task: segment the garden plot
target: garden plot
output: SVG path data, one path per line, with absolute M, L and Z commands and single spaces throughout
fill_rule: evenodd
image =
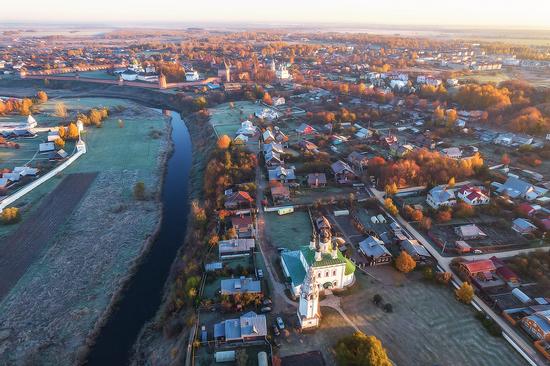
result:
M 331 199 L 334 201 L 344 200 L 348 200 L 351 193 L 356 194 L 357 190 L 349 186 L 330 186 L 312 189 L 303 186 L 291 192 L 291 201 L 296 204 L 302 204 L 307 205 L 312 204 L 318 200 L 322 200 L 325 201 Z M 302 179 L 307 180 L 306 175 Z M 327 178 L 331 180 L 331 177 Z
M 528 240 L 513 230 L 509 226 L 505 227 L 496 227 L 495 224 L 486 224 L 476 223 L 477 227 L 487 235 L 486 237 L 477 239 L 464 239 L 473 249 L 481 249 L 488 248 L 500 250 L 510 250 L 516 247 L 525 246 L 529 244 Z M 462 239 L 455 233 L 455 227 L 470 223 L 464 223 L 460 224 L 454 223 L 455 224 L 439 225 L 434 225 L 431 230 L 434 236 L 444 243 L 453 244 L 457 241 Z

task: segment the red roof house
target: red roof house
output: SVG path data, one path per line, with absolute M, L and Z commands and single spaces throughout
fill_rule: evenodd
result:
M 245 206 L 249 206 L 253 201 L 252 197 L 247 192 L 243 191 L 237 191 L 229 196 L 226 200 L 224 206 L 228 209 L 234 209 Z
M 459 264 L 459 270 L 467 276 L 470 277 L 488 279 L 492 278 L 492 274 L 496 272 L 496 268 L 493 262 L 489 259 L 485 260 L 471 261 L 464 261 Z

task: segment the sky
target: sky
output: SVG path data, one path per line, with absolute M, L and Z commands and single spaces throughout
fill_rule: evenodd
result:
M 55 22 L 121 24 L 143 23 L 147 22 L 156 23 L 161 22 L 182 24 L 208 22 L 301 24 L 310 23 L 333 23 L 353 25 L 370 24 L 405 25 L 420 25 L 531 28 L 550 29 L 550 0 L 391 0 L 259 0 L 131 0 L 55 0 L 51 1 L 37 0 L 27 0 L 23 3 L 5 0 L 0 7 L 0 25 L 4 22 L 30 22 L 51 23 Z

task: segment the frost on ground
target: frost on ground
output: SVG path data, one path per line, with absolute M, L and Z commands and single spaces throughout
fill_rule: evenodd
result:
M 137 107 L 132 104 L 132 108 L 124 113 L 125 127 L 120 129 L 115 122 L 108 123 L 101 129 L 90 131 L 88 138 L 90 150 L 68 173 L 84 171 L 99 171 L 98 176 L 68 220 L 52 237 L 49 244 L 38 260 L 33 263 L 25 274 L 0 304 L 0 365 L 72 365 L 83 352 L 86 339 L 106 311 L 113 297 L 121 287 L 132 266 L 139 257 L 159 223 L 161 210 L 160 204 L 155 198 L 158 193 L 168 147 L 168 134 L 160 114 L 146 111 L 137 120 L 132 120 L 132 110 Z M 132 188 L 137 181 L 144 181 L 150 199 L 138 202 L 132 196 Z M 149 135 L 152 128 L 161 132 L 161 138 L 152 139 Z M 120 147 L 130 140 L 139 145 L 140 150 L 129 144 L 124 150 Z
M 111 197 L 120 197 L 125 189 L 120 181 L 136 182 L 135 172 L 105 172 L 100 174 L 79 207 L 59 234 L 41 260 L 34 264 L 0 306 L 0 353 L 0 364 L 14 362 L 18 364 L 35 361 L 67 364 L 74 360 L 76 351 L 105 309 L 131 265 L 142 249 L 143 243 L 154 230 L 159 218 L 158 203 L 152 201 L 116 203 Z

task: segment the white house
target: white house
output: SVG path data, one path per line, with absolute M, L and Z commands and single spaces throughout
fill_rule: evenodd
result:
M 200 77 L 199 73 L 195 70 L 189 70 L 191 71 L 187 71 L 185 74 L 186 81 L 190 82 L 197 81 L 201 78 Z
M 252 122 L 248 120 L 245 121 L 241 123 L 241 127 L 237 130 L 236 135 L 254 136 L 257 133 L 258 129 L 256 126 L 254 126 Z
M 279 97 L 273 100 L 273 104 L 274 106 L 278 106 L 285 105 L 286 103 L 286 101 L 284 97 Z
M 228 319 L 214 325 L 214 338 L 217 340 L 224 340 L 228 342 L 235 341 L 244 342 L 266 337 L 267 333 L 267 324 L 265 315 L 256 313 L 251 311 L 241 316 L 239 319 Z
M 431 189 L 428 194 L 426 201 L 432 208 L 437 209 L 443 206 L 454 206 L 456 203 L 456 198 L 454 190 L 448 189 L 446 185 L 440 185 L 442 186 L 437 186 Z
M 136 81 L 138 76 L 138 74 L 137 72 L 133 70 L 128 69 L 126 70 L 120 74 L 123 80 L 128 81 Z
M 502 194 L 507 194 L 510 198 L 514 199 L 521 198 L 531 201 L 545 195 L 548 191 L 547 189 L 535 186 L 517 177 L 510 176 L 504 184 L 498 184 L 498 182 L 493 182 L 492 185 L 496 187 L 497 191 Z
M 466 203 L 473 206 L 484 205 L 490 203 L 490 198 L 483 190 L 478 187 L 473 187 L 468 185 L 461 188 L 457 191 L 457 196 Z
M 390 86 L 392 89 L 396 89 L 399 90 L 406 87 L 407 85 L 407 81 L 396 79 L 390 81 Z
M 449 147 L 451 148 L 446 148 L 441 150 L 441 154 L 446 157 L 448 158 L 455 159 L 460 159 L 462 156 L 462 151 L 460 148 L 456 147 Z

